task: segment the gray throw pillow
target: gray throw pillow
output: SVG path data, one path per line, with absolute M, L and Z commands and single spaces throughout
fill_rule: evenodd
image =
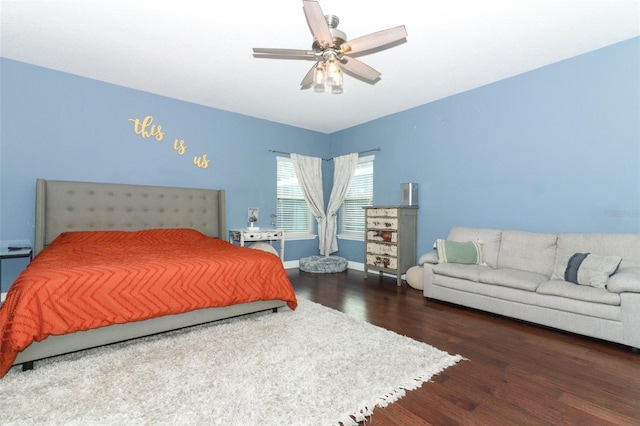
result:
M 609 277 L 617 271 L 622 259 L 618 256 L 602 256 L 589 253 L 575 253 L 569 258 L 565 272 L 565 281 L 571 282 L 582 285 L 586 285 L 599 288 L 605 288 Z

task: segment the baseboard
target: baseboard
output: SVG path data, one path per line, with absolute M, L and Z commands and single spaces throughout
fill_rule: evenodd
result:
M 348 269 L 354 270 L 362 272 L 364 271 L 364 265 L 362 262 L 358 262 L 348 261 Z M 299 267 L 299 260 L 291 261 L 284 262 L 285 269 L 294 269 Z M 392 274 L 387 273 L 383 273 L 384 276 L 395 278 L 396 276 Z M 402 280 L 406 280 L 406 274 L 402 274 Z

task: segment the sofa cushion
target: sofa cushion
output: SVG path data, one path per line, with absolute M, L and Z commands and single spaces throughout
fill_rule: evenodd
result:
M 439 263 L 441 264 L 434 265 L 432 269 L 433 273 L 437 275 L 441 275 L 477 282 L 479 275 L 482 271 L 490 270 L 490 266 L 480 265 L 468 265 L 449 263 Z
M 553 234 L 548 234 L 518 231 L 505 231 L 502 232 L 502 237 L 498 259 L 498 268 L 513 269 L 538 273 L 550 277 L 553 269 L 556 253 L 556 246 L 557 236 Z
M 621 260 L 620 256 L 601 256 L 588 253 L 575 253 L 569 259 L 565 273 L 564 280 L 577 284 L 593 286 L 591 287 L 605 288 L 608 278 L 616 272 L 619 267 Z
M 473 240 L 479 240 L 482 245 L 483 257 L 485 263 L 492 268 L 497 268 L 498 258 L 502 231 L 493 229 L 483 228 L 459 227 L 452 227 L 447 238 L 449 240 L 463 242 Z
M 620 268 L 607 282 L 606 287 L 608 291 L 617 293 L 628 292 L 633 292 L 640 293 L 640 268 Z
M 482 271 L 479 275 L 479 282 L 483 283 L 492 284 L 532 291 L 535 291 L 540 284 L 548 280 L 548 278 L 544 275 L 532 272 L 507 269 L 491 269 L 486 271 Z
M 565 297 L 577 300 L 619 306 L 621 299 L 619 294 L 611 292 L 606 289 L 587 286 L 577 285 L 564 281 L 554 280 L 550 280 L 539 285 L 536 290 L 537 293 Z
M 438 263 L 482 264 L 483 264 L 482 247 L 478 240 L 462 242 L 440 239 L 436 239 L 436 245 L 438 256 Z

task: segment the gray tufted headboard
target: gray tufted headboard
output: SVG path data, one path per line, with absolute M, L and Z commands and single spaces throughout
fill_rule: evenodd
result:
M 195 229 L 210 237 L 225 238 L 226 229 L 225 190 L 220 190 L 99 183 L 63 181 L 36 179 L 36 225 L 34 254 L 38 253 L 62 232 L 88 230 L 136 230 L 158 228 L 190 228 Z

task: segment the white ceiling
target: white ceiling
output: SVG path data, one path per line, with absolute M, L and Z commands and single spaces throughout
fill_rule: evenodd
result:
M 344 93 L 337 95 L 298 89 L 300 83 L 313 61 L 254 58 L 251 47 L 309 49 L 312 41 L 300 0 L 234 0 L 222 1 L 184 0 L 2 1 L 0 55 L 7 58 L 216 108 L 326 133 L 330 133 L 487 84 L 640 35 L 640 0 L 458 0 L 422 1 L 320 0 L 323 12 L 340 17 L 340 28 L 351 39 L 390 27 L 405 25 L 408 33 L 407 42 L 393 48 L 357 58 L 383 73 L 381 79 L 374 86 L 345 75 Z

